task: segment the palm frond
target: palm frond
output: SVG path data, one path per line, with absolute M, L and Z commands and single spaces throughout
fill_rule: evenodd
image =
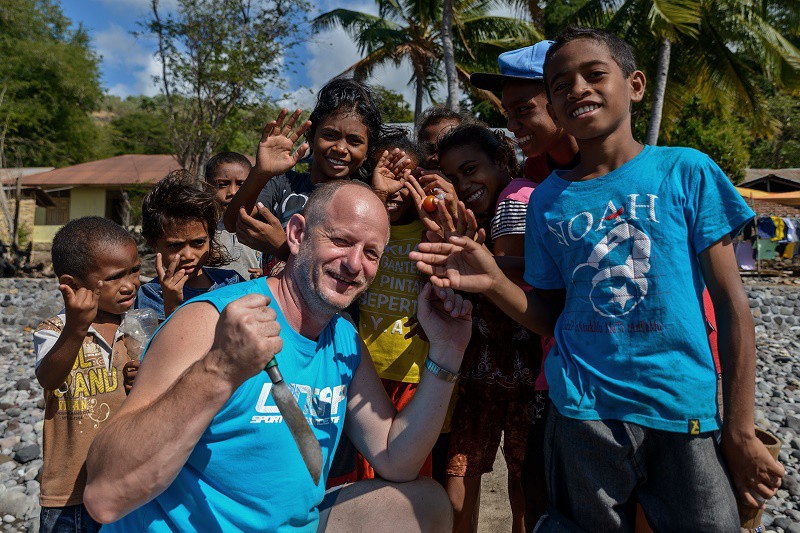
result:
M 652 0 L 652 5 L 648 17 L 651 29 L 654 33 L 663 35 L 667 37 L 674 38 L 680 35 L 688 35 L 694 37 L 698 35 L 698 27 L 701 19 L 700 0 Z

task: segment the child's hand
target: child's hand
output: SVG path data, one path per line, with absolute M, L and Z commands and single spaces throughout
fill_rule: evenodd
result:
M 423 175 L 418 179 L 411 175 L 407 178 L 405 185 L 411 194 L 420 218 L 428 232 L 438 233 L 440 237 L 444 238 L 444 231 L 436 220 L 436 211 L 430 212 L 424 208 L 425 199 L 429 196 L 444 193 L 444 201 L 451 212 L 452 218 L 457 219 L 457 209 L 458 199 L 452 185 L 440 174 L 433 171 L 422 171 Z M 437 197 L 434 202 L 438 209 L 438 204 L 443 202 Z
M 472 210 L 466 208 L 464 202 L 458 201 L 457 208 L 458 217 L 454 220 L 444 202 L 439 202 L 437 206 L 437 210 L 434 214 L 437 223 L 444 233 L 443 242 L 449 242 L 450 238 L 454 236 L 461 237 L 467 237 L 482 245 L 485 242 L 486 234 L 485 230 L 481 228 L 479 230 L 477 221 Z
M 132 388 L 141 362 L 136 360 L 132 360 L 125 363 L 123 367 L 123 380 L 124 388 L 126 395 L 129 395 Z
M 485 293 L 495 288 L 504 277 L 493 256 L 486 247 L 471 239 L 464 237 L 452 237 L 449 241 L 436 243 L 424 242 L 420 243 L 418 249 L 409 253 L 409 258 L 415 262 L 420 273 L 430 276 L 430 280 L 436 287 L 447 288 L 475 293 Z
M 447 179 L 441 171 L 435 170 L 421 170 L 421 174 L 418 180 L 428 195 L 433 194 L 440 196 L 437 192 L 444 193 L 444 202 L 448 210 L 455 219 L 458 216 L 457 207 L 459 200 L 452 182 Z
M 741 439 L 730 437 L 723 433 L 722 448 L 734 487 L 737 499 L 746 506 L 761 508 L 765 507 L 765 501 L 773 497 L 781 485 L 781 480 L 785 473 L 784 467 L 772 457 L 766 447 L 754 434 Z
M 406 156 L 405 152 L 396 148 L 392 151 L 384 151 L 375 168 L 373 173 L 372 186 L 374 191 L 384 203 L 390 197 L 403 188 L 406 180 L 411 171 L 412 161 Z
M 298 108 L 289 118 L 284 125 L 288 110 L 283 109 L 275 120 L 269 122 L 263 130 L 261 140 L 257 148 L 256 163 L 251 171 L 269 178 L 285 173 L 297 164 L 305 154 L 309 147 L 307 143 L 302 143 L 296 151 L 292 153 L 293 146 L 306 132 L 311 125 L 311 121 L 306 121 L 292 131 L 302 112 Z
M 181 258 L 181 254 L 177 254 L 169 266 L 165 271 L 163 264 L 162 254 L 157 253 L 156 258 L 156 270 L 161 287 L 164 301 L 164 312 L 167 317 L 178 307 L 183 303 L 183 289 L 188 277 L 184 270 L 177 268 Z
M 248 268 L 249 279 L 253 280 L 263 276 L 263 270 L 260 268 Z
M 263 221 L 247 214 L 244 207 L 240 208 L 236 226 L 236 235 L 240 242 L 253 249 L 279 257 L 284 258 L 283 253 L 289 251 L 284 249 L 287 243 L 286 234 L 278 218 L 265 206 L 259 202 L 256 206 L 255 212 L 260 215 Z
M 79 288 L 76 292 L 68 285 L 62 283 L 59 287 L 65 303 L 66 326 L 73 328 L 85 335 L 97 316 L 100 292 L 103 285 L 101 280 L 93 291 L 87 288 Z

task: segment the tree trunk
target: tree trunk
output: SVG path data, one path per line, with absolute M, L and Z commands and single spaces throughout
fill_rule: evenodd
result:
M 121 225 L 126 229 L 130 230 L 131 226 L 131 210 L 130 197 L 128 191 L 122 188 L 121 194 L 120 213 L 119 213 L 122 224 Z
M 416 92 L 414 114 L 414 120 L 415 126 L 417 123 L 422 110 L 422 104 L 424 92 L 423 79 L 419 76 L 417 76 L 416 85 Z
M 782 168 L 782 154 L 781 154 L 783 146 L 783 134 L 781 131 L 775 138 L 773 154 L 773 158 L 774 160 L 773 164 L 773 168 L 777 169 Z
M 459 98 L 458 83 L 454 53 L 454 49 L 452 33 L 453 9 L 453 0 L 444 0 L 443 4 L 442 25 L 442 40 L 445 70 L 447 81 L 447 88 L 448 92 L 447 101 L 447 107 L 454 111 L 458 111 L 459 107 Z
M 659 47 L 659 51 L 657 71 L 655 85 L 653 93 L 653 100 L 651 114 L 646 139 L 646 144 L 653 145 L 657 144 L 662 116 L 666 86 L 668 78 L 671 48 L 671 42 L 669 38 L 664 38 Z

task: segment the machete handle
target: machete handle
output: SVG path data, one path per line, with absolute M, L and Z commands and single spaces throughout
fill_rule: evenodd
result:
M 265 367 L 265 371 L 266 370 L 273 384 L 274 383 L 278 383 L 284 380 L 278 367 L 278 360 L 274 357 Z

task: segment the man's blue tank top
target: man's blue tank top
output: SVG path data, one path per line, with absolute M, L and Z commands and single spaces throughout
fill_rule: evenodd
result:
M 316 341 L 303 337 L 289 326 L 273 299 L 271 306 L 276 311 L 283 341 L 282 351 L 278 354 L 279 368 L 310 423 L 322 449 L 323 469 L 321 482 L 315 486 L 303 462 L 299 451 L 270 394 L 272 383 L 264 370 L 242 384 L 213 419 L 173 483 L 155 499 L 102 530 L 111 532 L 168 531 L 316 531 L 319 517 L 318 506 L 322 501 L 333 455 L 343 430 L 349 385 L 360 362 L 360 342 L 353 325 L 336 314 Z M 228 303 L 248 294 L 259 292 L 273 298 L 264 277 L 254 280 L 224 287 L 196 298 L 191 302 L 208 301 L 221 312 Z

